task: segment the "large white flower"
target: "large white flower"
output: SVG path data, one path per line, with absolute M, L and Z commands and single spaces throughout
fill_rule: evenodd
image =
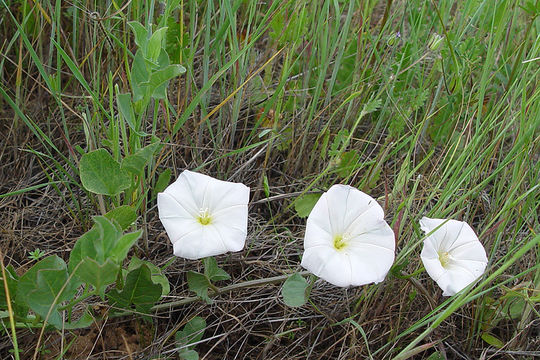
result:
M 173 245 L 174 255 L 190 259 L 195 259 L 222 254 L 231 251 L 239 251 L 243 249 L 247 233 L 249 188 L 243 184 L 218 180 L 209 176 L 186 170 L 180 174 L 176 181 L 165 189 L 163 193 L 158 193 L 158 203 L 159 217 Z
M 384 220 L 384 213 L 381 207 L 373 198 L 351 186 L 343 185 L 334 185 L 325 193 L 321 196 L 308 217 L 304 242 L 304 252 L 301 265 L 314 274 L 334 285 L 343 287 L 364 285 L 373 282 L 378 283 L 384 279 L 394 260 L 395 242 L 394 233 L 390 227 Z
M 444 296 L 454 295 L 482 275 L 487 265 L 487 258 L 485 250 L 473 230 L 466 222 L 444 219 L 434 219 L 423 217 L 420 221 L 421 229 L 427 234 L 421 254 L 421 258 L 427 272 L 443 291 Z

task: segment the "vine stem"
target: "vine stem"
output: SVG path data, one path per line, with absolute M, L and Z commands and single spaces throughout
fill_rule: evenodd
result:
M 219 288 L 208 295 L 209 297 L 213 297 L 240 289 L 261 286 L 269 284 L 278 284 L 283 282 L 294 274 L 286 274 L 267 278 L 247 281 Z M 199 297 L 187 297 L 177 301 L 168 302 L 156 305 L 151 308 L 151 312 L 160 312 L 192 303 L 201 300 Z M 133 311 L 127 311 L 115 314 L 115 316 L 123 316 L 135 312 Z M 302 276 L 310 274 L 308 271 L 302 271 L 297 273 Z
M 294 274 L 286 274 L 267 278 L 247 281 L 219 288 L 208 296 L 213 297 L 239 289 L 246 288 L 261 286 L 269 284 L 278 284 L 288 279 L 288 278 Z M 194 302 L 201 300 L 199 297 L 188 297 L 181 300 L 159 304 L 152 307 L 150 310 L 160 312 L 158 311 L 166 310 L 188 304 Z M 310 273 L 307 271 L 302 271 L 297 274 L 304 276 Z
M 60 312 L 61 311 L 68 310 L 69 308 L 70 312 L 72 308 L 77 304 L 83 301 L 89 297 L 94 295 L 98 295 L 98 292 L 94 290 L 95 291 L 90 291 L 88 290 L 90 286 L 87 283 L 86 286 L 84 293 L 79 297 L 73 301 L 68 304 L 64 306 L 59 307 Z

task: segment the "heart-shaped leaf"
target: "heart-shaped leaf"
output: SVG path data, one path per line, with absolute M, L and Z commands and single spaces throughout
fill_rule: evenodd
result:
M 132 257 L 129 265 L 127 271 L 129 272 L 144 264 L 150 268 L 152 281 L 156 284 L 160 284 L 162 287 L 162 294 L 163 296 L 167 295 L 170 291 L 170 285 L 168 280 L 166 276 L 162 273 L 161 269 L 152 263 L 148 261 L 142 260 L 136 257 Z
M 194 292 L 203 300 L 209 304 L 213 303 L 212 302 L 208 295 L 208 289 L 210 285 L 208 278 L 204 275 L 197 272 L 189 271 L 187 275 L 188 285 L 189 289 Z
M 81 281 L 93 285 L 101 297 L 104 298 L 105 290 L 107 286 L 115 282 L 120 266 L 110 259 L 107 260 L 103 263 L 99 263 L 93 259 L 86 257 L 79 263 L 74 275 L 78 277 Z
M 177 332 L 175 336 L 176 343 L 179 349 L 178 352 L 180 359 L 187 360 L 198 359 L 198 354 L 194 349 L 193 351 L 194 346 L 188 346 L 191 344 L 196 343 L 202 339 L 206 326 L 206 322 L 204 318 L 196 316 L 187 323 L 182 330 Z
M 230 276 L 227 272 L 222 269 L 218 267 L 215 257 L 208 257 L 203 259 L 204 267 L 204 273 L 209 280 L 213 282 L 214 281 L 229 280 Z
M 161 148 L 161 144 L 159 142 L 155 142 L 139 150 L 134 154 L 126 156 L 122 162 L 122 168 L 136 175 L 140 175 L 143 173 L 144 169 L 152 160 L 156 151 L 157 151 Z
M 123 289 L 120 291 L 113 289 L 107 294 L 113 306 L 128 309 L 134 304 L 136 310 L 142 313 L 148 313 L 153 305 L 160 299 L 162 292 L 161 285 L 156 284 L 152 281 L 150 268 L 145 264 L 140 265 L 140 266 L 128 273 Z
M 137 218 L 136 212 L 132 207 L 127 205 L 123 205 L 112 210 L 106 213 L 105 216 L 107 219 L 116 221 L 120 226 L 122 230 L 127 229 Z
M 142 234 L 141 230 L 123 235 L 120 227 L 115 221 L 111 221 L 103 216 L 94 217 L 95 225 L 88 232 L 81 236 L 75 244 L 70 254 L 69 271 L 81 280 L 94 286 L 103 298 L 105 287 L 115 281 L 121 264 L 127 255 L 130 249 Z
M 6 276 L 6 280 L 10 297 L 12 308 L 17 316 L 21 317 L 25 317 L 28 311 L 28 307 L 16 299 L 17 290 L 19 279 L 19 277 L 16 272 L 12 265 L 8 265 L 5 269 Z M 7 304 L 6 291 L 4 281 L 0 280 L 0 309 L 8 309 Z
M 113 196 L 119 194 L 130 186 L 130 179 L 129 175 L 125 170 L 121 169 L 120 164 L 114 160 L 107 150 L 103 149 L 98 149 L 82 156 L 79 166 L 81 180 L 84 188 L 92 193 Z
M 308 285 L 306 280 L 299 274 L 295 273 L 287 279 L 283 285 L 282 289 L 282 293 L 283 299 L 286 304 L 291 307 L 297 307 L 301 306 L 305 304 L 307 300 L 306 295 L 306 290 Z
M 67 271 L 67 267 L 64 261 L 55 254 L 44 259 L 37 263 L 24 274 L 19 280 L 16 299 L 25 302 L 34 312 L 38 314 L 50 324 L 58 328 L 62 328 L 63 319 L 61 315 L 58 311 L 58 305 L 64 301 L 72 299 L 80 283 L 72 278 L 70 279 Z

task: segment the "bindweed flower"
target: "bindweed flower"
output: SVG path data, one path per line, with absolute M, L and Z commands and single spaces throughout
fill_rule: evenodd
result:
M 173 245 L 174 255 L 190 259 L 197 259 L 221 254 L 231 251 L 239 251 L 243 249 L 247 233 L 249 188 L 243 184 L 218 180 L 209 176 L 186 170 L 185 169 L 174 183 L 168 186 L 163 192 L 158 194 L 158 205 L 159 217 Z
M 420 221 L 421 229 L 427 234 L 421 254 L 422 261 L 427 272 L 443 291 L 443 296 L 452 296 L 467 286 L 483 274 L 488 262 L 485 250 L 471 227 L 465 222 L 443 219 L 434 219 L 423 217 Z
M 344 287 L 361 285 L 380 282 L 384 279 L 394 260 L 395 243 L 394 234 L 390 227 L 384 220 L 384 213 L 381 207 L 373 198 L 351 186 L 343 185 L 334 185 L 325 193 L 321 196 L 308 217 L 304 242 L 304 252 L 301 265 L 309 271 L 334 285 Z

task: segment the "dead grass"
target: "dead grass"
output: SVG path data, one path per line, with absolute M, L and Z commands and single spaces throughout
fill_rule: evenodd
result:
M 429 300 L 411 282 L 391 277 L 377 287 L 342 289 L 330 285 L 322 280 L 316 281 L 311 294 L 311 305 L 295 309 L 287 307 L 281 299 L 279 284 L 241 290 L 216 297 L 212 305 L 196 303 L 155 314 L 150 321 L 134 318 L 106 318 L 88 329 L 64 333 L 50 332 L 44 342 L 44 359 L 54 359 L 60 354 L 62 337 L 64 350 L 74 340 L 65 356 L 69 359 L 111 359 L 170 358 L 175 352 L 174 333 L 195 315 L 205 317 L 208 326 L 204 338 L 197 348 L 202 359 L 361 359 L 370 356 L 363 337 L 347 319 L 353 318 L 363 328 L 372 352 L 387 344 L 387 340 L 433 310 L 430 301 L 441 302 L 441 292 L 425 273 L 418 280 L 434 298 Z M 83 230 L 82 224 L 68 215 L 63 208 L 63 198 L 50 187 L 0 200 L 0 222 L 2 226 L 2 250 L 6 262 L 22 272 L 33 263 L 27 257 L 29 249 L 41 248 L 48 254 L 54 253 L 66 259 L 72 246 Z M 299 269 L 304 227 L 302 220 L 272 224 L 267 221 L 271 214 L 279 214 L 288 203 L 288 199 L 280 199 L 270 202 L 259 202 L 264 196 L 259 188 L 260 198 L 251 199 L 249 235 L 245 251 L 218 257 L 218 262 L 231 274 L 233 283 L 285 274 Z M 483 344 L 467 341 L 475 307 L 466 307 L 449 319 L 425 341 L 450 359 L 486 355 Z M 20 149 L 36 146 L 29 141 L 15 149 L 3 141 L 2 192 L 45 181 L 35 156 Z M 161 266 L 171 258 L 172 247 L 158 220 L 154 207 L 149 209 L 147 227 L 150 253 L 146 253 L 141 245 L 133 253 Z M 190 296 L 185 277 L 186 271 L 198 269 L 199 262 L 177 259 L 166 271 L 173 292 L 163 301 L 175 301 Z M 538 319 L 532 319 L 519 338 L 523 345 L 523 351 L 533 351 L 540 346 Z M 19 331 L 24 358 L 33 352 L 37 334 L 27 330 Z M 242 170 L 242 178 L 257 192 L 259 173 L 257 163 Z M 512 333 L 516 323 L 500 323 L 495 332 L 503 338 Z M 275 187 L 276 192 L 285 193 L 302 189 L 302 183 L 292 185 L 280 184 Z M 100 312 L 108 312 L 108 306 L 96 298 L 93 307 Z M 6 357 L 11 344 L 7 338 L 0 346 L 0 352 Z M 387 204 L 389 218 L 393 218 L 394 206 Z M 521 269 L 533 260 L 523 259 Z M 375 291 L 366 299 L 365 293 Z M 388 356 L 375 356 L 382 359 Z

